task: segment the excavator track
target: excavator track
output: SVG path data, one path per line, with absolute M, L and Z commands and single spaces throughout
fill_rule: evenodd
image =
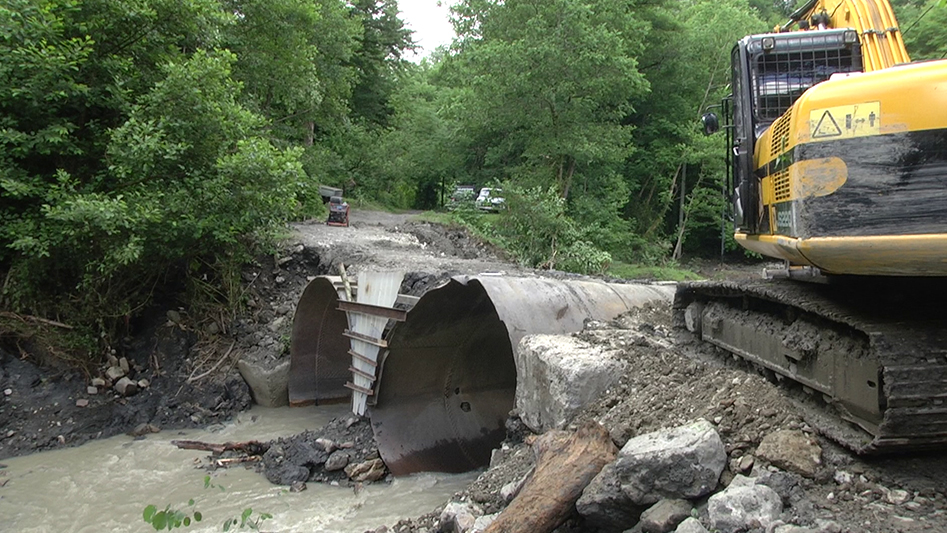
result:
M 862 455 L 942 448 L 947 441 L 947 283 L 934 279 L 831 278 L 828 284 L 787 280 L 759 280 L 735 282 L 698 282 L 679 285 L 674 304 L 675 323 L 707 341 L 763 368 L 764 372 L 780 380 L 790 380 L 819 395 L 835 409 L 827 409 L 831 422 L 817 424 L 826 436 Z

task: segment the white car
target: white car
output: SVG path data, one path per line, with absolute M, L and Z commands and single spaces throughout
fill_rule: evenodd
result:
M 475 204 L 479 209 L 487 211 L 497 211 L 503 207 L 505 202 L 504 198 L 502 196 L 502 190 L 495 188 L 482 188 L 479 193 L 479 195 L 475 201 Z

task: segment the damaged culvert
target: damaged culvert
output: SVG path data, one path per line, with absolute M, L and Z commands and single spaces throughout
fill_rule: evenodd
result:
M 581 331 L 586 320 L 608 320 L 651 301 L 669 301 L 674 289 L 670 285 L 610 284 L 599 282 L 481 275 L 458 277 L 422 296 L 403 322 L 394 323 L 387 334 L 376 377 L 371 422 L 380 454 L 393 474 L 402 475 L 422 471 L 462 472 L 487 465 L 491 451 L 504 439 L 504 422 L 514 405 L 516 378 L 513 351 L 524 335 L 540 333 L 567 333 Z M 329 278 L 318 278 L 310 284 L 299 303 L 293 329 L 290 399 L 295 403 L 336 398 L 347 393 L 343 386 L 349 361 L 345 314 L 338 310 L 338 293 Z

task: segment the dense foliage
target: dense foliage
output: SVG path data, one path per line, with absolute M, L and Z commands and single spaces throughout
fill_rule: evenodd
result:
M 416 65 L 404 60 L 413 43 L 392 0 L 7 0 L 0 7 L 0 305 L 21 315 L 68 322 L 106 349 L 117 331 L 170 280 L 189 280 L 191 291 L 234 306 L 236 265 L 265 247 L 290 218 L 323 214 L 316 184 L 344 187 L 346 196 L 398 208 L 439 208 L 455 185 L 502 186 L 509 208 L 489 217 L 467 216 L 528 265 L 600 273 L 613 262 L 660 263 L 683 254 L 718 254 L 723 212 L 723 137 L 701 137 L 696 118 L 729 90 L 729 50 L 736 39 L 784 20 L 794 6 L 783 0 L 460 0 L 452 4 L 457 40 Z M 918 59 L 947 55 L 947 13 L 942 0 L 895 0 L 908 46 Z

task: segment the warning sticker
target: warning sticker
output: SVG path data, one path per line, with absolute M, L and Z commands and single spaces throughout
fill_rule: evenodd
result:
M 813 140 L 829 140 L 850 138 L 880 134 L 880 102 L 868 102 L 857 104 L 812 110 L 809 117 L 810 135 Z

